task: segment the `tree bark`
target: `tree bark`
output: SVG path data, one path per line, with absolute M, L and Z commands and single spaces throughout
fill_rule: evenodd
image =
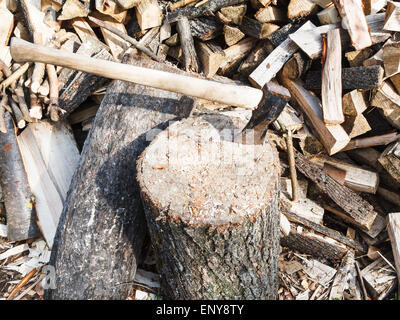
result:
M 279 161 L 276 150 L 267 140 L 264 144 L 241 144 L 225 138 L 233 136 L 225 131 L 235 128 L 233 119 L 218 115 L 209 115 L 184 120 L 176 123 L 158 135 L 142 155 L 138 163 L 138 177 L 147 221 L 157 257 L 159 270 L 162 276 L 161 281 L 162 293 L 165 298 L 180 299 L 274 299 L 278 288 L 279 228 Z M 236 158 L 217 158 L 228 155 L 221 150 L 240 151 Z M 205 155 L 198 159 L 197 154 Z
M 83 102 L 89 97 L 91 93 L 98 89 L 106 83 L 108 79 L 91 74 L 66 68 L 64 68 L 60 75 L 59 81 L 62 86 L 60 89 L 59 104 L 58 106 L 66 112 L 60 116 L 61 118 L 65 118 L 78 107 Z M 107 60 L 113 60 L 112 56 L 104 49 L 96 47 L 92 44 L 90 45 L 82 44 L 76 53 L 87 55 L 95 58 Z
M 83 149 L 79 166 L 73 178 L 60 220 L 53 247 L 50 263 L 56 269 L 56 289 L 45 291 L 45 299 L 125 299 L 129 296 L 138 263 L 146 230 L 146 225 L 136 180 L 136 159 L 147 145 L 149 139 L 156 133 L 151 129 L 164 128 L 169 120 L 186 116 L 191 112 L 193 100 L 179 94 L 121 81 L 114 81 L 108 88 Z M 177 69 L 137 56 L 128 56 L 127 63 L 143 67 L 178 73 Z
M 40 235 L 39 230 L 35 221 L 36 217 L 32 201 L 32 193 L 30 189 L 21 156 L 16 139 L 15 128 L 10 114 L 6 111 L 5 118 L 7 133 L 0 133 L 0 171 L 1 183 L 7 216 L 7 237 L 9 241 L 16 241 L 36 237 Z

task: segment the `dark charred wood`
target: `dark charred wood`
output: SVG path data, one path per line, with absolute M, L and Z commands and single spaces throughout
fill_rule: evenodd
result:
M 276 47 L 278 46 L 287 39 L 290 34 L 295 32 L 296 31 L 301 27 L 301 24 L 295 23 L 289 23 L 281 28 L 277 31 L 272 34 L 269 38 L 273 45 Z
M 222 34 L 223 30 L 223 25 L 216 19 L 212 17 L 202 17 L 190 20 L 190 24 L 191 32 L 192 36 L 201 40 L 206 41 L 213 39 L 217 37 Z
M 344 90 L 350 90 L 359 89 L 368 90 L 378 88 L 382 84 L 383 80 L 384 72 L 382 67 L 378 66 L 367 66 L 369 67 L 364 67 L 342 68 L 342 85 Z M 321 72 L 317 71 L 311 71 L 307 73 L 305 83 L 305 88 L 311 90 L 321 90 Z

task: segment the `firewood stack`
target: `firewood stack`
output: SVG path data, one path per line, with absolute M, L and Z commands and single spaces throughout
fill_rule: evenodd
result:
M 159 293 L 155 264 L 145 239 L 146 224 L 143 215 L 139 186 L 126 187 L 136 176 L 135 162 L 148 145 L 143 137 L 155 136 L 168 120 L 208 113 L 250 120 L 253 111 L 209 100 L 196 98 L 109 79 L 103 76 L 36 61 L 15 62 L 10 53 L 10 38 L 16 37 L 36 44 L 98 59 L 135 65 L 240 86 L 245 85 L 264 90 L 269 85 L 290 92 L 290 100 L 269 127 L 266 135 L 278 148 L 281 167 L 280 188 L 280 226 L 282 231 L 278 299 L 348 299 L 392 299 L 400 277 L 400 3 L 395 1 L 371 0 L 175 0 L 0 0 L 0 153 L 2 198 L 7 218 L 0 225 L 1 236 L 16 242 L 43 236 L 49 249 L 53 249 L 51 262 L 61 271 L 57 281 L 72 280 L 70 275 L 74 248 L 65 242 L 81 241 L 76 247 L 85 252 L 75 261 L 88 281 L 95 278 L 91 266 L 106 257 L 113 261 L 113 274 L 105 272 L 75 296 L 75 283 L 60 283 L 67 293 L 49 294 L 48 298 L 120 298 L 135 297 L 130 281 L 134 280 L 137 300 L 142 295 L 139 289 L 154 287 L 148 292 Z M 40 269 L 49 258 L 21 272 L 25 284 L 27 275 L 40 278 Z M 114 281 L 131 285 L 113 290 L 108 296 L 107 287 Z M 21 250 L 5 256 L 9 264 L 21 258 Z M 134 216 L 132 221 L 116 221 L 115 215 Z M 108 232 L 108 236 L 99 236 L 99 226 Z M 86 233 L 95 240 L 84 243 Z M 10 285 L 4 296 L 9 296 L 14 286 Z M 143 259 L 142 246 L 147 249 L 147 258 Z M 68 257 L 69 265 L 63 265 L 62 257 Z M 104 288 L 96 292 L 100 280 Z

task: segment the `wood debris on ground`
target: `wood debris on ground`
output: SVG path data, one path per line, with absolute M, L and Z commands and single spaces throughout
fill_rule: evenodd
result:
M 81 190 L 74 174 L 78 168 L 89 168 L 80 153 L 98 114 L 105 108 L 121 109 L 126 98 L 115 92 L 121 104 L 115 103 L 108 78 L 101 72 L 94 74 L 41 62 L 17 62 L 12 59 L 11 38 L 15 37 L 35 44 L 98 59 L 93 63 L 124 62 L 126 52 L 154 62 L 155 68 L 236 86 L 241 90 L 248 86 L 264 90 L 264 97 L 280 96 L 284 107 L 267 129 L 267 137 L 277 145 L 281 166 L 281 252 L 279 262 L 278 300 L 377 300 L 398 298 L 400 273 L 400 4 L 395 1 L 347 0 L 210 0 L 206 1 L 130 0 L 79 1 L 73 0 L 0 0 L 0 196 L 0 299 L 43 299 L 43 285 L 60 218 L 64 209 L 99 199 L 86 199 L 70 204 L 68 194 Z M 147 258 L 135 267 L 128 300 L 161 299 L 160 279 L 151 248 L 147 248 Z M 253 106 L 234 107 L 217 101 L 181 96 L 182 116 L 210 113 L 240 116 L 251 123 Z M 148 94 L 158 101 L 173 99 L 159 91 Z M 149 126 L 161 120 L 148 112 Z M 109 171 L 109 181 L 120 181 L 115 171 Z M 92 215 L 88 223 L 93 223 L 97 206 L 91 204 Z M 101 186 L 102 198 L 108 200 L 107 187 Z M 97 130 L 98 137 L 109 139 L 107 132 Z M 160 111 L 171 110 L 160 102 Z M 115 130 L 126 130 L 114 122 Z M 281 92 L 286 92 L 290 99 L 282 98 Z M 146 109 L 146 102 L 140 101 L 138 105 Z M 153 66 L 138 60 L 137 65 Z M 115 212 L 128 203 L 127 199 Z M 97 159 L 99 167 L 104 159 Z

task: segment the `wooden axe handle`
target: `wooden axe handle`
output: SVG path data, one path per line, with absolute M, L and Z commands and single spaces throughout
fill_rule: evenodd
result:
M 130 82 L 191 96 L 221 103 L 253 110 L 257 108 L 262 99 L 263 94 L 261 90 L 247 86 L 241 86 L 226 84 L 214 81 L 202 79 L 161 71 L 119 63 L 97 59 L 82 55 L 67 52 L 62 50 L 36 45 L 18 38 L 13 37 L 11 40 L 11 54 L 13 59 L 17 62 L 23 62 L 27 61 L 38 62 L 60 66 L 89 73 L 108 78 Z

